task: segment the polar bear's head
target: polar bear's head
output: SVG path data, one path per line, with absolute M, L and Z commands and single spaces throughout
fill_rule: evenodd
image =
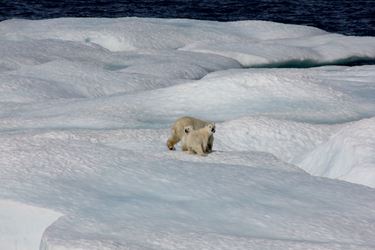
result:
M 214 133 L 216 132 L 216 128 L 215 123 L 211 123 L 207 125 L 208 131 L 213 134 Z
M 193 132 L 193 126 L 189 125 L 191 126 L 188 126 L 184 127 L 184 133 L 187 134 L 189 134 L 192 130 Z
M 210 123 L 208 124 L 203 128 L 201 129 L 203 130 L 210 135 L 211 135 L 216 132 L 215 125 L 214 123 Z

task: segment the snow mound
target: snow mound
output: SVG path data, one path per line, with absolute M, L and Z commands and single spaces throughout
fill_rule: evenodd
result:
M 298 38 L 292 38 L 274 39 L 267 41 L 244 41 L 228 43 L 197 42 L 183 48 L 183 50 L 222 55 L 223 56 L 237 60 L 242 66 L 247 67 L 308 67 L 332 64 L 343 64 L 362 60 L 364 61 L 374 59 L 375 53 L 374 38 L 370 37 L 349 37 L 337 34 L 324 34 Z
M 93 97 L 122 93 L 126 93 L 165 87 L 185 82 L 189 79 L 200 79 L 210 72 L 230 68 L 237 68 L 241 66 L 235 61 L 221 56 L 179 51 L 143 51 L 136 53 L 113 53 L 94 44 L 82 44 L 78 42 L 64 41 L 46 39 L 42 40 L 11 41 L 5 40 L 1 42 L 0 51 L 0 70 L 1 74 L 0 83 L 2 102 L 33 102 L 42 100 Z
M 215 136 L 215 143 L 219 150 L 232 151 L 261 151 L 271 153 L 286 162 L 296 163 L 303 155 L 312 150 L 318 145 L 328 140 L 329 136 L 341 127 L 337 125 L 326 125 L 312 124 L 290 121 L 273 119 L 265 117 L 243 117 L 243 118 L 226 122 L 222 124 L 217 124 L 217 130 L 221 132 Z
M 144 119 L 152 120 L 162 116 L 177 117 L 186 114 L 201 117 L 205 117 L 212 120 L 228 120 L 250 115 L 261 115 L 275 118 L 318 123 L 334 123 L 353 120 L 374 115 L 375 111 L 374 104 L 370 98 L 361 99 L 351 94 L 346 93 L 342 90 L 348 83 L 341 81 L 341 87 L 334 88 L 325 82 L 324 78 L 320 74 L 326 75 L 329 69 L 322 68 L 314 71 L 304 70 L 289 70 L 279 69 L 269 70 L 265 69 L 259 70 L 252 69 L 242 70 L 228 70 L 211 73 L 199 81 L 191 82 L 166 88 L 143 92 L 137 95 L 126 97 L 121 97 L 111 100 L 113 104 L 117 102 L 124 103 L 128 102 L 135 103 L 139 100 L 145 100 L 136 104 L 137 112 L 146 116 Z M 357 87 L 357 91 L 367 92 L 373 86 L 372 81 L 363 81 L 361 85 Z M 342 72 L 346 72 L 346 68 L 341 68 Z M 369 67 L 364 72 L 373 68 Z
M 319 146 L 306 156 L 304 158 L 298 165 L 306 171 L 314 175 L 322 176 L 349 181 L 355 183 L 363 184 L 368 186 L 375 187 L 375 118 L 371 118 L 352 123 L 343 128 L 335 134 L 326 142 Z
M 190 115 L 218 121 L 237 119 L 246 116 L 265 116 L 273 118 L 316 123 L 336 123 L 350 121 L 375 116 L 375 106 L 372 95 L 375 91 L 372 80 L 374 66 L 363 66 L 353 70 L 346 67 L 324 67 L 312 70 L 306 69 L 257 69 L 227 70 L 214 72 L 199 80 L 176 84 L 169 87 L 108 96 L 97 98 L 88 98 L 61 100 L 60 99 L 9 108 L 5 104 L 0 113 L 5 119 L 0 119 L 0 129 L 33 128 L 125 128 L 161 128 L 180 116 Z M 76 82 L 75 89 L 81 87 L 79 78 Z M 107 86 L 103 83 L 103 89 L 111 85 L 110 81 Z M 343 80 L 343 75 L 347 76 L 349 80 Z M 16 93 L 24 93 L 15 89 Z M 350 80 L 354 76 L 357 80 Z
M 61 211 L 66 215 L 51 225 L 43 236 L 41 249 L 70 249 L 74 248 L 93 249 L 116 249 L 179 248 L 204 248 L 227 249 L 237 244 L 240 249 L 249 249 L 259 246 L 277 250 L 280 244 L 296 249 L 316 245 L 324 249 L 356 249 L 371 249 L 375 243 L 372 239 L 374 230 L 372 219 L 375 215 L 370 208 L 374 206 L 374 193 L 370 189 L 342 182 L 313 177 L 278 159 L 269 154 L 239 151 L 232 153 L 219 150 L 223 145 L 218 141 L 218 149 L 207 157 L 189 156 L 181 152 L 166 151 L 164 142 L 168 131 L 126 129 L 122 130 L 60 130 L 52 129 L 48 131 L 38 130 L 1 133 L 0 161 L 8 167 L 1 169 L 1 181 L 7 181 L 8 185 L 1 188 L 4 197 L 36 203 Z M 151 148 L 137 146 L 143 143 Z
M 4 21 L 0 25 L 0 35 L 3 39 L 15 41 L 49 39 L 80 42 L 87 45 L 96 44 L 111 51 L 132 51 L 146 49 L 160 50 L 165 49 L 178 49 L 203 53 L 217 54 L 234 59 L 246 67 L 271 65 L 275 66 L 297 64 L 308 66 L 337 63 L 348 61 L 369 60 L 375 58 L 375 38 L 369 37 L 349 37 L 337 34 L 331 34 L 313 27 L 290 25 L 261 21 L 247 21 L 222 23 L 216 22 L 178 19 L 126 18 L 113 19 L 97 18 L 83 19 L 71 18 L 65 18 L 37 21 L 13 20 Z
M 50 225 L 62 215 L 49 209 L 35 207 L 17 202 L 5 200 L 0 200 L 0 219 L 1 223 L 0 230 L 0 248 L 8 250 L 32 250 L 39 249 L 40 242 L 43 234 L 46 229 Z

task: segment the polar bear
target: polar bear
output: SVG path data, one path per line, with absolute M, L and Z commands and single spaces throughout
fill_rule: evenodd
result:
M 188 126 L 184 128 L 184 135 L 181 141 L 182 141 L 182 147 L 186 149 L 190 154 L 197 154 L 202 156 L 206 156 L 209 151 L 208 148 L 209 138 L 213 136 L 213 133 L 215 133 L 215 125 L 210 123 L 204 127 L 196 130 L 193 129 L 193 126 Z
M 175 122 L 172 126 L 171 131 L 171 135 L 168 139 L 167 142 L 167 146 L 169 150 L 175 150 L 175 144 L 177 144 L 183 137 L 185 133 L 184 130 L 185 127 L 192 126 L 194 130 L 202 128 L 211 123 L 206 121 L 205 121 L 192 117 L 186 116 L 178 119 Z M 214 139 L 212 134 L 209 138 L 209 140 L 207 148 L 207 152 L 212 152 L 213 142 Z M 182 150 L 184 151 L 188 150 L 182 146 Z

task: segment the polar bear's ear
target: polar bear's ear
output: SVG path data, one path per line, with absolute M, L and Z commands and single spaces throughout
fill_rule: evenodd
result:
M 192 127 L 190 126 L 186 127 L 184 129 L 185 134 L 188 134 L 192 129 Z

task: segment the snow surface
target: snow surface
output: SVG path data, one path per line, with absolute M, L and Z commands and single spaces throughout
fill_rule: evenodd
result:
M 375 249 L 375 190 L 375 155 L 375 66 L 329 66 L 295 69 L 274 67 L 326 65 L 361 60 L 375 59 L 375 37 L 351 37 L 333 34 L 311 27 L 256 21 L 230 22 L 226 23 L 189 20 L 124 18 L 114 19 L 86 19 L 64 18 L 38 21 L 10 20 L 0 22 L 0 183 L 0 233 L 0 249 L 38 249 L 65 249 Z M 217 125 L 213 153 L 206 157 L 193 156 L 177 151 L 168 151 L 165 144 L 171 123 L 184 114 L 215 121 Z
M 346 126 L 332 136 L 329 140 L 315 148 L 315 149 L 302 159 L 304 160 L 297 164 L 311 174 L 333 178 L 337 178 L 355 183 L 359 183 L 373 187 L 375 187 L 375 174 L 373 170 L 375 163 L 374 151 L 375 147 L 375 135 L 374 131 L 375 125 L 375 118 L 365 119 Z
M 40 240 L 46 228 L 62 215 L 61 214 L 42 208 L 35 207 L 12 201 L 0 200 L 0 219 L 1 223 L 0 232 L 0 243 L 1 249 L 16 249 L 20 250 L 33 249 L 38 249 L 40 244 Z

